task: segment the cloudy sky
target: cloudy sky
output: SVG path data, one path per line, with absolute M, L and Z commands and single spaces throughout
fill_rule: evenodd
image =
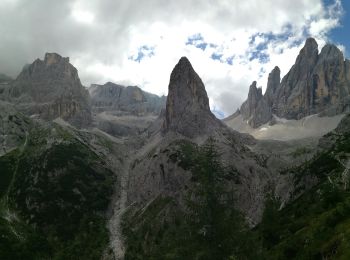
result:
M 0 72 L 16 77 L 25 63 L 30 63 L 37 58 L 43 58 L 45 52 L 56 52 L 64 56 L 69 56 L 72 64 L 79 70 L 80 77 L 84 85 L 88 86 L 92 83 L 104 83 L 108 81 L 129 85 L 137 85 L 147 91 L 166 96 L 169 77 L 172 69 L 181 56 L 187 56 L 206 86 L 212 109 L 226 116 L 234 112 L 246 97 L 249 85 L 255 80 L 265 89 L 268 73 L 278 64 L 283 75 L 288 72 L 305 40 L 309 36 L 315 37 L 321 48 L 327 41 L 337 45 L 345 52 L 345 56 L 349 57 L 350 44 L 349 40 L 350 24 L 346 11 L 350 10 L 349 1 L 331 0 L 201 0 L 178 0 L 174 1 L 152 0 L 0 0 Z

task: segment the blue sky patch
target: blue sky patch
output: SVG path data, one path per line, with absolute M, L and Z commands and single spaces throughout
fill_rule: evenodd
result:
M 220 119 L 224 119 L 225 118 L 225 114 L 224 112 L 220 110 L 215 107 L 213 107 L 215 108 L 210 111 L 216 116 L 216 118 Z
M 204 42 L 202 43 L 198 43 L 200 44 L 195 45 L 196 47 L 201 49 L 204 50 L 205 50 L 208 44 Z
M 234 56 L 230 56 L 232 57 L 228 57 L 226 60 L 226 63 L 230 65 L 233 65 Z
M 208 43 L 205 42 L 203 36 L 199 33 L 197 34 L 195 34 L 189 37 L 188 38 L 186 44 L 187 45 L 192 45 L 196 47 L 197 48 L 204 50 L 207 48 L 208 44 Z
M 215 60 L 219 60 L 220 61 L 223 55 L 224 54 L 212 53 L 211 58 L 211 59 Z
M 257 59 L 258 59 L 260 63 L 268 63 L 270 60 L 270 58 L 268 54 L 262 51 L 256 50 L 257 51 L 253 51 L 250 55 L 249 61 L 251 61 Z
M 137 55 L 129 56 L 129 60 L 132 60 L 136 62 L 140 63 L 143 58 L 147 57 L 149 58 L 155 55 L 154 51 L 154 47 L 145 45 L 144 45 L 138 48 L 138 50 Z
M 337 44 L 341 44 L 345 46 L 346 47 L 345 54 L 344 52 L 345 57 L 350 58 L 350 14 L 349 16 L 350 8 L 350 1 L 346 0 L 342 0 L 341 2 L 344 13 L 340 20 L 340 26 L 330 31 L 329 36 L 332 41 Z M 324 0 L 324 2 L 325 6 L 329 6 L 333 4 L 334 4 L 334 0 Z

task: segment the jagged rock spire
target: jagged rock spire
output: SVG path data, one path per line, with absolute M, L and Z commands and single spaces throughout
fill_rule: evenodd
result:
M 262 92 L 261 88 L 257 88 L 257 82 L 255 81 L 253 81 L 249 88 L 248 98 L 242 105 L 240 110 L 245 120 L 250 118 L 251 116 L 254 112 L 258 104 L 258 103 L 262 97 Z
M 209 101 L 205 87 L 202 81 L 198 75 L 194 70 L 190 62 L 186 57 L 182 57 L 174 68 L 170 76 L 169 89 L 166 105 L 165 119 L 162 128 L 163 132 L 173 131 L 189 137 L 192 137 L 210 132 L 215 128 L 223 124 L 210 112 Z
M 280 77 L 280 70 L 278 66 L 276 66 L 270 73 L 268 77 L 268 79 L 266 91 L 264 96 L 265 96 L 266 101 L 269 106 L 272 106 L 274 101 L 275 94 L 278 90 L 280 85 L 281 78 Z

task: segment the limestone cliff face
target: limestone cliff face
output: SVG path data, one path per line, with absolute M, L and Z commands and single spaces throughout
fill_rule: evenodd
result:
M 279 90 L 274 102 L 275 108 L 275 112 L 278 116 L 290 119 L 298 119 L 311 114 L 323 112 L 329 108 L 334 107 L 339 105 L 344 97 L 349 95 L 350 86 L 350 82 L 346 80 L 344 71 L 346 66 L 343 55 L 339 49 L 335 45 L 328 44 L 323 47 L 320 54 L 318 54 L 318 47 L 315 39 L 308 39 L 304 47 L 300 52 L 295 64 L 283 79 Z M 337 113 L 341 112 L 346 108 L 339 108 Z
M 350 60 L 345 60 L 345 77 L 347 81 L 350 81 Z
M 37 59 L 30 65 L 25 67 L 20 74 L 14 81 L 9 89 L 9 97 L 10 101 L 15 103 L 18 109 L 29 115 L 37 115 L 41 118 L 49 120 L 60 117 L 79 127 L 88 125 L 91 120 L 90 101 L 88 91 L 82 85 L 78 76 L 77 69 L 69 63 L 69 58 L 64 58 L 55 53 L 46 53 L 44 60 Z
M 129 86 L 127 87 L 120 85 L 115 84 L 111 82 L 107 82 L 107 83 L 103 85 L 93 84 L 89 89 L 91 97 L 91 101 L 93 108 L 96 112 L 111 111 L 121 111 L 135 115 L 143 115 L 150 114 L 159 115 L 161 110 L 165 107 L 165 96 L 160 97 L 156 95 L 143 91 L 139 87 L 135 86 Z
M 246 119 L 247 119 L 252 115 L 255 113 L 256 108 L 258 104 L 262 98 L 262 88 L 257 88 L 256 84 L 258 83 L 255 81 L 254 81 L 249 88 L 248 99 L 243 103 L 241 107 L 241 111 L 245 118 Z
M 162 128 L 163 133 L 171 131 L 181 134 L 187 137 L 191 137 L 208 133 L 221 126 L 223 124 L 210 112 L 209 101 L 203 82 L 193 68 L 189 61 L 186 57 L 182 57 L 171 73 L 167 100 L 166 105 L 165 119 Z
M 277 66 L 270 74 L 268 80 L 267 88 L 264 96 L 259 97 L 259 101 L 252 102 L 252 98 L 248 94 L 248 99 L 242 105 L 240 112 L 252 127 L 257 127 L 268 122 L 272 119 L 272 114 L 289 119 L 298 119 L 313 114 L 320 113 L 328 115 L 333 115 L 341 113 L 350 109 L 350 69 L 349 60 L 344 60 L 343 54 L 335 45 L 329 44 L 325 45 L 319 54 L 317 42 L 313 38 L 309 38 L 300 52 L 295 63 L 280 83 L 280 71 Z
M 333 105 L 337 109 L 336 113 L 343 112 L 344 110 L 349 108 L 350 102 L 344 105 L 340 104 L 345 100 L 343 99 L 350 96 L 350 82 L 346 75 L 347 66 L 342 53 L 335 45 L 326 45 L 322 50 L 319 56 L 318 62 L 314 70 L 311 83 L 312 89 L 311 104 L 310 110 L 322 111 Z

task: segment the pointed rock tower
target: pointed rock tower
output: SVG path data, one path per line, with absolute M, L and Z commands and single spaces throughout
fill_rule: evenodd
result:
M 202 81 L 198 75 L 194 70 L 190 62 L 186 57 L 182 57 L 174 68 L 171 74 L 166 105 L 165 117 L 162 128 L 162 133 L 171 132 L 175 132 L 190 138 L 200 135 L 209 134 L 216 130 L 218 128 L 223 127 L 223 124 L 210 112 L 209 101 L 205 87 Z

